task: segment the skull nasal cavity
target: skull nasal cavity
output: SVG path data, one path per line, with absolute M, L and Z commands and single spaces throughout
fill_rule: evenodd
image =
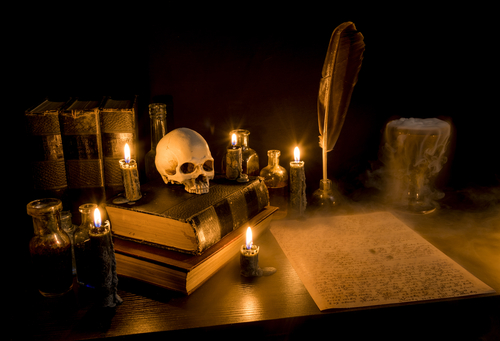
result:
M 190 162 L 182 164 L 180 168 L 181 172 L 185 174 L 189 174 L 195 171 L 196 166 L 192 163 L 188 163 Z

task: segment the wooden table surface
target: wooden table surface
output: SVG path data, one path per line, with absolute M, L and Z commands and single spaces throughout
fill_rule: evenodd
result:
M 7 326 L 11 340 L 74 340 L 103 338 L 148 339 L 179 337 L 216 337 L 226 339 L 252 337 L 260 339 L 297 339 L 326 337 L 330 339 L 371 339 L 375 337 L 402 340 L 500 340 L 500 221 L 499 209 L 477 211 L 470 215 L 464 211 L 443 208 L 433 215 L 420 216 L 399 214 L 400 219 L 480 279 L 498 292 L 493 295 L 439 301 L 322 312 L 318 308 L 269 230 L 254 242 L 261 247 L 259 262 L 260 267 L 273 266 L 278 271 L 270 277 L 246 278 L 239 275 L 239 256 L 235 257 L 192 295 L 186 296 L 121 277 L 118 287 L 123 303 L 115 309 L 99 309 L 94 306 L 92 295 L 75 285 L 73 291 L 60 298 L 51 299 L 42 297 L 30 282 L 20 286 L 21 294 L 15 294 L 15 304 L 9 315 Z

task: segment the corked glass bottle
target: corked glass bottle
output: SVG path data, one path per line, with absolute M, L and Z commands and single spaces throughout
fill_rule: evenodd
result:
M 93 226 L 93 213 L 97 205 L 90 203 L 79 205 L 79 210 L 81 214 L 81 224 L 75 229 L 74 236 L 74 249 L 77 272 L 77 280 L 79 285 L 86 287 L 94 287 L 90 284 L 92 272 L 90 261 L 91 263 L 91 243 L 89 233 L 90 230 Z
M 264 167 L 260 172 L 260 176 L 264 178 L 264 181 L 269 193 L 270 201 L 271 206 L 279 207 L 279 210 L 273 215 L 273 219 L 282 219 L 287 216 L 288 206 L 288 174 L 285 168 L 279 164 L 279 159 L 281 152 L 278 150 L 270 150 L 267 152 L 268 158 L 268 166 Z
M 35 200 L 27 204 L 27 212 L 33 219 L 34 235 L 30 241 L 29 247 L 35 278 L 39 291 L 43 296 L 50 297 L 56 297 L 64 294 L 71 290 L 73 285 L 72 262 L 71 244 L 70 239 L 66 232 L 62 229 L 61 220 L 62 203 L 59 199 L 51 198 Z
M 145 156 L 145 168 L 147 180 L 150 181 L 161 178 L 161 177 L 156 168 L 155 162 L 156 154 L 156 148 L 158 143 L 163 137 L 167 131 L 167 119 L 166 104 L 162 103 L 150 103 L 149 106 L 150 123 L 151 143 L 151 149 Z
M 72 252 L 72 274 L 76 276 L 76 265 L 74 255 L 74 245 L 73 247 L 74 239 L 74 232 L 77 226 L 72 223 L 72 215 L 70 211 L 62 211 L 61 214 L 61 224 L 62 228 L 68 235 L 70 239 Z

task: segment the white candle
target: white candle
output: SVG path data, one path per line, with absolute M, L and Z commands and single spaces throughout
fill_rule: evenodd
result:
M 294 161 L 290 162 L 290 204 L 289 208 L 291 212 L 292 216 L 299 216 L 299 217 L 304 215 L 307 203 L 306 194 L 306 187 L 305 176 L 304 161 L 300 161 L 300 151 L 298 147 L 295 147 L 294 154 Z

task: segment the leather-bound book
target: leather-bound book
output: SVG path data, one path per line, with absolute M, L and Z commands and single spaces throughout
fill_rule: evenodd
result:
M 100 114 L 102 143 L 104 162 L 104 173 L 106 193 L 110 196 L 114 195 L 124 190 L 121 171 L 119 164 L 119 160 L 124 158 L 124 150 L 125 144 L 129 145 L 132 159 L 136 159 L 137 118 L 137 96 L 132 96 L 129 98 L 119 98 L 107 97 L 102 105 Z
M 254 240 L 268 229 L 273 213 L 279 208 L 268 206 L 251 219 L 244 223 L 237 229 L 225 236 L 201 255 L 191 255 L 161 248 L 151 245 L 114 237 L 114 246 L 116 262 L 116 270 L 119 277 L 123 276 L 189 295 L 203 284 L 223 266 L 236 256 L 241 247 L 246 241 L 246 234 L 247 226 L 251 226 Z
M 268 191 L 261 177 L 250 177 L 250 182 L 244 183 L 228 180 L 222 177 L 210 181 L 209 193 L 203 194 L 193 194 L 186 192 L 183 185 L 166 184 L 160 179 L 141 185 L 142 198 L 131 205 L 127 203 L 119 204 L 113 204 L 114 199 L 109 199 L 106 207 L 111 223 L 113 235 L 130 239 L 140 243 L 155 245 L 161 248 L 169 249 L 188 254 L 201 254 L 228 234 L 255 216 L 269 205 L 269 198 Z
M 94 197 L 93 202 L 99 202 L 104 200 L 104 175 L 102 146 L 99 113 L 100 115 L 100 108 L 103 98 L 88 99 L 76 98 L 66 105 L 59 113 L 68 185 L 70 192 L 72 192 L 74 197 L 82 201 L 90 200 Z
M 25 111 L 26 125 L 29 149 L 28 150 L 28 156 L 31 161 L 33 180 L 33 186 L 35 191 L 47 191 L 52 192 L 54 196 L 60 197 L 64 191 L 68 186 L 67 182 L 62 139 L 58 113 L 62 109 L 69 99 L 63 100 L 55 100 L 45 99 L 40 103 Z

